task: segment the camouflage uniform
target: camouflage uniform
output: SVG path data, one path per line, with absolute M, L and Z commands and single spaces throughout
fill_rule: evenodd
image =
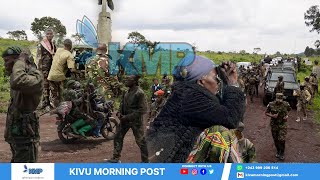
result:
M 39 118 L 35 112 L 34 112 L 40 102 L 43 88 L 43 77 L 40 72 L 36 68 L 32 58 L 30 60 L 30 54 L 21 54 L 18 61 L 16 61 L 13 67 L 13 70 L 10 76 L 10 81 L 11 91 L 10 93 L 11 99 L 7 114 L 6 122 L 6 126 L 4 135 L 5 141 L 9 143 L 13 154 L 11 162 L 29 163 L 33 162 L 37 162 L 38 154 L 38 149 L 40 137 L 39 130 Z M 34 64 L 26 63 L 26 61 L 32 62 Z
M 299 113 L 302 112 L 304 116 L 303 118 L 305 121 L 307 116 L 306 111 L 306 107 L 311 98 L 311 95 L 307 90 L 303 89 L 301 90 L 299 89 L 294 92 L 294 96 L 297 96 L 297 105 L 298 117 L 296 121 L 299 122 L 300 122 L 300 120 Z M 303 88 L 306 86 L 302 85 L 300 86 Z
M 136 141 L 140 149 L 141 153 L 141 158 L 142 162 L 149 162 L 148 157 L 148 151 L 146 141 L 144 136 L 143 119 L 143 115 L 147 109 L 147 104 L 145 95 L 142 89 L 138 86 L 134 86 L 126 92 L 124 96 L 120 105 L 120 113 L 124 116 L 120 123 L 119 127 L 114 139 L 114 150 L 113 159 L 119 160 L 120 158 L 123 145 L 123 141 L 126 134 L 131 127 Z
M 95 86 L 97 86 L 101 84 L 104 90 L 109 97 L 119 97 L 125 89 L 123 86 L 123 84 L 119 82 L 117 76 L 111 76 L 109 70 L 109 65 L 108 59 L 106 56 L 102 55 L 97 55 L 87 64 L 86 69 L 88 77 L 93 81 Z
M 276 95 L 276 93 L 284 93 L 284 87 L 283 76 L 279 76 L 278 79 L 279 79 L 275 87 L 274 91 L 274 95 Z
M 51 43 L 51 47 L 47 47 L 44 42 L 46 39 L 39 44 L 37 50 L 38 68 L 42 74 L 43 75 L 44 85 L 42 101 L 42 107 L 49 106 L 50 104 L 50 88 L 49 81 L 47 80 L 51 67 L 53 59 L 53 57 L 56 51 L 56 47 L 55 44 Z
M 250 99 L 252 103 L 253 101 L 253 97 L 255 93 L 256 89 L 256 87 L 255 87 L 258 80 L 257 79 L 254 75 L 255 74 L 251 74 L 248 80 L 248 94 L 250 95 Z
M 278 114 L 278 118 L 271 118 L 271 122 L 270 123 L 271 127 L 272 135 L 277 151 L 277 157 L 279 157 L 284 156 L 285 146 L 285 139 L 287 132 L 287 126 L 285 118 L 288 114 L 288 113 L 291 109 L 291 108 L 288 102 L 284 101 L 280 102 L 274 101 L 268 104 L 267 108 L 266 113 L 277 114 Z M 276 95 L 277 99 L 283 99 L 283 94 L 281 93 L 277 93 Z
M 312 88 L 314 93 L 313 94 L 313 98 L 315 95 L 315 93 L 318 93 L 318 80 L 315 73 L 312 73 L 310 77 L 310 82 L 312 86 Z
M 234 130 L 237 137 L 238 138 L 239 152 L 241 154 L 243 162 L 246 163 L 252 163 L 256 161 L 256 153 L 254 145 L 250 140 L 244 137 L 243 132 L 244 128 L 244 124 L 241 122 L 240 122 L 238 127 Z
M 304 78 L 306 79 L 305 80 L 304 85 L 305 85 L 307 90 L 308 90 L 312 97 L 313 97 L 314 93 L 312 85 L 310 81 L 310 77 L 308 76 Z

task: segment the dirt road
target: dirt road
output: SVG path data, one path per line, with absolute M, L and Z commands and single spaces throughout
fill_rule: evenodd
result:
M 113 141 L 107 141 L 103 139 L 94 139 L 82 140 L 70 145 L 62 144 L 57 135 L 55 121 L 55 117 L 44 116 L 40 118 L 41 130 L 41 148 L 39 160 L 41 162 L 101 162 L 106 158 L 112 157 L 113 147 Z M 286 147 L 286 157 L 285 162 L 320 162 L 320 126 L 312 122 L 312 112 L 308 112 L 308 120 L 299 123 L 295 122 L 296 111 L 295 110 L 290 112 L 290 116 L 288 122 L 288 131 Z M 275 148 L 272 140 L 271 131 L 269 125 L 270 120 L 263 114 L 266 108 L 262 103 L 262 93 L 259 98 L 255 98 L 253 103 L 248 102 L 245 118 L 245 136 L 251 140 L 255 145 L 257 153 L 257 158 L 258 162 L 278 162 L 275 157 Z M 140 152 L 138 147 L 135 142 L 134 137 L 131 130 L 130 130 L 125 138 L 121 161 L 124 162 L 140 162 Z M 11 157 L 9 146 L 3 139 L 3 135 L 5 123 L 5 114 L 0 114 L 0 162 L 9 162 Z

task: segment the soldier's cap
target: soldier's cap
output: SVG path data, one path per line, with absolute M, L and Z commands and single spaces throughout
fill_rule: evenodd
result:
M 20 47 L 16 46 L 11 46 L 7 48 L 2 54 L 2 56 L 3 58 L 8 56 L 15 55 L 20 55 L 22 51 Z
M 155 92 L 154 95 L 158 96 L 162 96 L 166 93 L 162 90 L 159 90 Z
M 281 75 L 277 77 L 279 78 L 277 79 L 283 79 L 283 76 Z
M 284 97 L 283 93 L 276 93 L 276 99 L 283 99 L 283 95 Z
M 243 132 L 245 126 L 244 123 L 240 122 L 239 121 L 238 127 L 235 129 L 241 132 Z

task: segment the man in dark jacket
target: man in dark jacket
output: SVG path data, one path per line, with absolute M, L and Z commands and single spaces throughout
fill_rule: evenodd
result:
M 232 129 L 236 128 L 244 112 L 245 100 L 244 93 L 237 86 L 237 73 L 235 65 L 231 63 L 225 63 L 216 70 L 214 63 L 210 60 L 199 56 L 189 55 L 184 58 L 175 69 L 174 73 L 175 81 L 174 92 L 169 98 L 159 114 L 150 125 L 147 134 L 147 140 L 149 149 L 149 153 L 153 155 L 150 159 L 153 162 L 172 162 L 185 163 L 197 138 L 204 129 L 217 125 L 221 125 L 227 128 Z M 225 84 L 223 87 L 222 80 Z
M 142 162 L 149 162 L 148 157 L 148 151 L 146 141 L 144 136 L 143 119 L 143 114 L 145 114 L 147 110 L 147 106 L 146 99 L 145 95 L 142 89 L 139 87 L 138 82 L 139 76 L 131 75 L 126 79 L 125 83 L 129 90 L 125 94 L 120 105 L 120 113 L 117 114 L 120 120 L 120 124 L 119 129 L 116 134 L 114 140 L 114 149 L 113 158 L 107 161 L 110 162 L 119 162 L 123 145 L 123 141 L 126 134 L 130 128 L 131 128 L 135 137 L 136 142 L 140 149 L 141 153 L 141 158 Z

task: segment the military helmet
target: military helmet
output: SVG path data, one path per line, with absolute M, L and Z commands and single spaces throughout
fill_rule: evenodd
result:
M 300 86 L 301 87 L 305 87 L 305 83 L 301 83 Z
M 308 76 L 307 76 L 303 79 L 308 80 L 311 78 Z
M 283 95 L 284 97 L 283 93 L 276 93 L 276 99 L 283 99 Z
M 282 81 L 283 77 L 281 74 L 279 77 L 278 75 L 278 79 L 281 79 Z

